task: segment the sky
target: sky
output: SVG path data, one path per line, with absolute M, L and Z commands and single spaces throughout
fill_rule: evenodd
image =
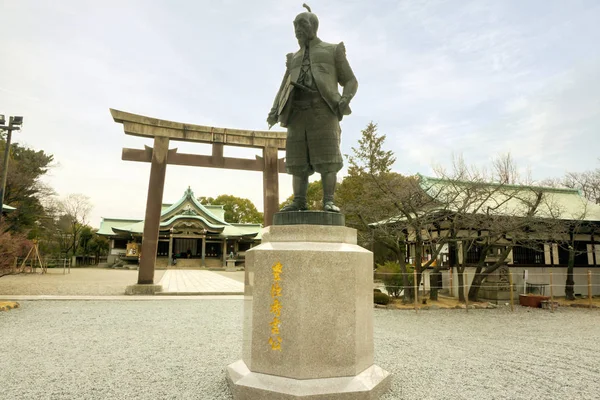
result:
M 285 54 L 298 50 L 291 21 L 303 10 L 301 1 L 277 0 L 166 1 L 150 0 L 91 1 L 87 0 L 0 0 L 0 114 L 24 116 L 23 131 L 13 134 L 14 142 L 54 155 L 55 165 L 43 180 L 61 197 L 75 192 L 89 196 L 93 206 L 88 223 L 98 228 L 102 217 L 144 218 L 150 164 L 121 161 L 121 149 L 151 146 L 151 140 L 125 135 L 121 124 L 113 122 L 108 108 L 179 122 L 227 128 L 267 130 L 266 118 L 285 70 Z M 509 151 L 521 169 L 538 180 L 600 167 L 600 3 L 596 0 L 477 0 L 473 1 L 419 0 L 313 0 L 308 3 L 321 20 L 318 35 L 325 43 L 345 42 L 348 58 L 360 85 L 351 105 L 353 113 L 342 121 L 342 154 L 349 154 L 370 120 L 378 124 L 378 133 L 386 135 L 386 148 L 394 152 L 397 160 L 392 169 L 398 173 L 433 175 L 433 165 L 450 166 L 453 155 L 462 155 L 468 164 L 487 166 L 496 157 Z M 189 185 L 197 196 L 229 194 L 250 199 L 262 211 L 262 173 L 168 165 L 163 202 L 178 201 Z M 209 145 L 171 142 L 180 152 L 210 154 Z M 225 156 L 254 158 L 258 150 L 225 147 Z M 292 194 L 290 175 L 280 174 L 280 201 Z

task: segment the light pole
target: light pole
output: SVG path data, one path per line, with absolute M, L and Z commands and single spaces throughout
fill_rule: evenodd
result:
M 4 155 L 4 161 L 2 173 L 2 178 L 0 186 L 0 217 L 1 217 L 3 210 L 4 193 L 7 179 L 8 165 L 10 150 L 12 131 L 15 130 L 20 130 L 23 123 L 23 116 L 11 116 L 9 119 L 9 123 L 10 124 L 6 125 L 5 115 L 0 115 L 0 132 L 6 130 L 7 134 L 6 145 Z

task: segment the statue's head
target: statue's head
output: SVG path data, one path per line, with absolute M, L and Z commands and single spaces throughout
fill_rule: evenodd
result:
M 308 12 L 304 12 L 297 15 L 293 23 L 296 37 L 300 43 L 304 43 L 315 38 L 318 28 L 319 22 L 316 14 L 312 13 L 310 8 L 305 4 L 302 5 L 308 10 Z

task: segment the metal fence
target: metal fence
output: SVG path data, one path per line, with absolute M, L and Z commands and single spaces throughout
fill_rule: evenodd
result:
M 13 269 L 15 273 L 39 273 L 43 274 L 46 273 L 48 268 L 63 268 L 63 274 L 70 273 L 71 263 L 71 259 L 63 257 L 51 257 L 47 256 L 40 259 L 19 257 L 15 259 L 15 263 Z
M 506 301 L 513 311 L 515 303 L 526 306 L 546 308 L 553 312 L 558 305 L 557 298 L 565 296 L 567 273 L 565 268 L 540 268 L 541 272 L 523 271 L 519 270 L 516 275 L 510 268 L 507 276 L 508 280 L 505 284 L 505 290 L 511 296 Z M 588 270 L 576 269 L 572 274 L 573 283 L 572 287 L 575 298 L 578 302 L 573 304 L 580 307 L 599 308 L 594 299 L 599 297 L 600 291 L 600 268 L 593 268 Z M 450 269 L 442 273 L 444 284 L 440 284 L 438 288 L 440 291 L 445 290 L 450 297 L 459 297 L 459 290 L 464 294 L 465 304 L 465 309 L 476 308 L 469 306 L 468 293 L 472 285 L 475 274 L 473 270 L 465 270 L 462 275 L 462 281 L 460 285 L 456 270 Z M 413 294 L 415 312 L 420 308 L 419 302 L 427 298 L 431 288 L 428 284 L 429 278 L 429 271 L 424 271 L 418 286 L 417 271 L 411 273 L 412 283 L 410 289 Z M 401 277 L 403 273 L 391 273 L 375 272 L 382 280 L 382 286 L 388 290 L 399 289 L 398 291 L 402 296 L 404 287 L 390 284 L 390 277 Z M 493 287 L 484 280 L 480 285 L 480 289 Z M 490 299 L 481 299 L 485 301 Z

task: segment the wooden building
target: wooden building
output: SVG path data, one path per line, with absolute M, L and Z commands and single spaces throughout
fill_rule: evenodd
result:
M 245 251 L 260 243 L 262 224 L 231 223 L 224 220 L 225 211 L 222 205 L 202 205 L 196 198 L 189 187 L 175 204 L 163 204 L 160 220 L 156 266 L 172 265 L 175 257 L 179 266 L 216 267 L 225 266 L 226 259 L 232 255 L 239 262 L 243 262 Z M 119 259 L 134 260 L 139 257 L 144 227 L 144 220 L 129 219 L 103 218 L 97 233 L 110 239 L 109 265 Z
M 423 190 L 424 206 L 408 218 L 404 215 L 398 215 L 369 225 L 374 230 L 401 230 L 406 238 L 406 260 L 414 266 L 419 256 L 421 265 L 456 273 L 454 266 L 466 267 L 469 272 L 469 281 L 487 268 L 499 265 L 512 271 L 516 284 L 524 290 L 527 284 L 547 285 L 549 281 L 549 271 L 553 271 L 557 280 L 555 295 L 564 295 L 564 282 L 557 285 L 567 274 L 570 256 L 575 270 L 574 277 L 576 289 L 587 286 L 587 270 L 592 270 L 594 294 L 600 293 L 600 206 L 584 198 L 580 191 L 573 189 L 477 182 L 465 182 L 418 176 L 418 186 L 415 190 Z M 444 286 L 455 285 L 454 294 L 458 291 L 456 275 L 451 280 L 444 274 Z M 425 284 L 429 286 L 429 279 L 424 279 Z

